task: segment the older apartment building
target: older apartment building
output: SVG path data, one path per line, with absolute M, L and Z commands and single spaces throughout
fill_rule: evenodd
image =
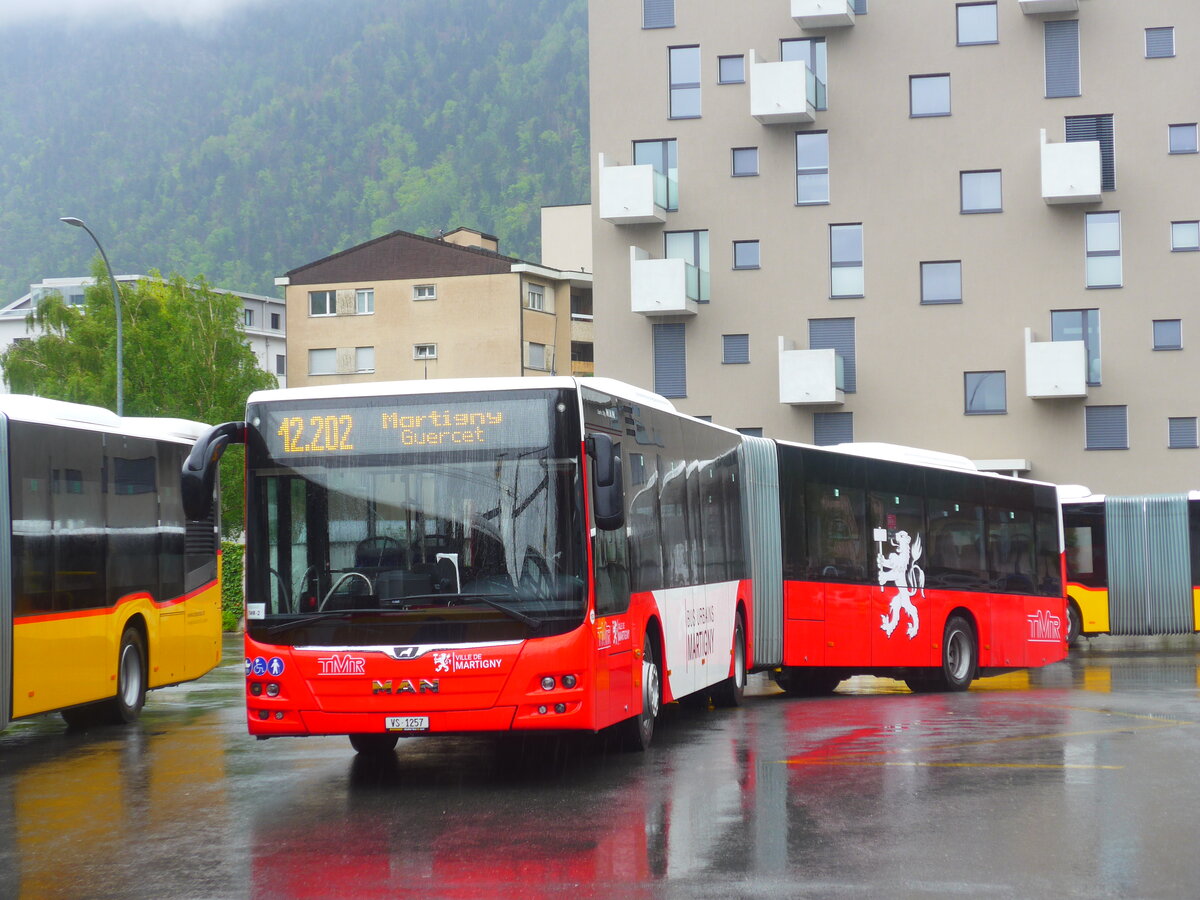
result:
M 288 384 L 296 386 L 343 382 L 486 376 L 568 374 L 572 371 L 571 307 L 574 295 L 586 296 L 590 308 L 591 274 L 583 272 L 566 272 L 500 255 L 496 237 L 462 227 L 439 238 L 429 238 L 399 230 L 290 271 L 275 282 L 284 288 L 289 312 Z
M 886 441 L 963 454 L 984 467 L 1114 493 L 1182 490 L 1200 485 L 1200 312 L 1200 153 L 1200 5 L 1193 0 L 993 0 L 984 3 L 943 0 L 595 0 L 589 5 L 596 374 L 624 377 L 666 395 L 685 411 L 730 426 L 803 442 Z

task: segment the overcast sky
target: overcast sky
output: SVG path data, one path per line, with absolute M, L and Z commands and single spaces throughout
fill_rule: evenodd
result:
M 83 21 L 96 16 L 124 19 L 149 18 L 169 22 L 198 22 L 210 20 L 232 8 L 251 4 L 262 0 L 0 0 L 0 25 L 21 21 L 52 19 L 69 19 Z

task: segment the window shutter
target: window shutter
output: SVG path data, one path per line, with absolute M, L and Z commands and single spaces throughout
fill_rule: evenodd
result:
M 679 398 L 686 397 L 686 366 L 684 325 L 680 323 L 653 324 L 654 379 L 654 388 L 656 393 L 669 398 Z
M 853 0 L 853 10 L 856 15 L 862 15 L 868 13 L 868 0 Z
M 1175 56 L 1174 44 L 1173 27 L 1146 28 L 1146 58 L 1168 58 Z
M 723 364 L 749 364 L 749 347 L 748 334 L 729 334 L 723 336 Z
M 654 28 L 673 27 L 675 23 L 674 12 L 674 0 L 643 0 L 643 28 L 649 29 Z
M 843 383 L 839 386 L 847 393 L 856 393 L 855 327 L 853 318 L 838 318 L 834 319 L 814 319 L 809 321 L 809 349 L 834 349 L 843 364 Z
M 818 446 L 827 446 L 840 443 L 848 443 L 853 441 L 853 431 L 852 412 L 836 412 L 834 413 L 815 413 L 813 417 L 814 433 L 814 444 Z
M 1117 406 L 1093 406 L 1085 407 L 1085 450 L 1128 450 L 1127 421 L 1127 407 L 1123 405 Z
M 1169 448 L 1196 448 L 1200 446 L 1198 442 L 1197 417 L 1168 417 L 1169 435 Z
M 1107 115 L 1071 116 L 1065 118 L 1065 134 L 1067 142 L 1099 141 L 1100 145 L 1102 172 L 1102 191 L 1115 191 L 1115 169 L 1113 115 Z
M 1078 25 L 1078 20 L 1044 22 L 1045 60 L 1045 78 L 1046 98 L 1080 96 L 1080 71 Z

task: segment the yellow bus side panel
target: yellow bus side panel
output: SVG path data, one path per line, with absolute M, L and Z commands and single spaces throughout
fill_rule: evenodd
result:
M 1089 588 L 1078 584 L 1070 583 L 1067 590 L 1068 596 L 1076 602 L 1081 614 L 1082 633 L 1107 633 L 1110 628 L 1108 590 L 1101 588 Z

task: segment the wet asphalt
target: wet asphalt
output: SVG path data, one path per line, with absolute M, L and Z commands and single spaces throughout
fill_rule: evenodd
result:
M 472 737 L 429 737 L 402 741 L 394 757 L 375 764 L 355 755 L 344 737 L 254 740 L 244 732 L 240 637 L 227 636 L 222 667 L 195 683 L 152 693 L 137 724 L 73 733 L 54 715 L 17 722 L 0 736 L 0 898 L 679 897 L 1067 897 L 1190 898 L 1200 895 L 1200 653 L 1193 642 L 1133 646 L 1096 641 L 1055 666 L 981 680 L 964 694 L 911 694 L 900 682 L 864 677 L 848 680 L 829 698 L 789 699 L 762 676 L 754 676 L 745 704 L 735 711 L 667 707 L 650 751 L 630 755 L 593 736 L 522 741 Z

